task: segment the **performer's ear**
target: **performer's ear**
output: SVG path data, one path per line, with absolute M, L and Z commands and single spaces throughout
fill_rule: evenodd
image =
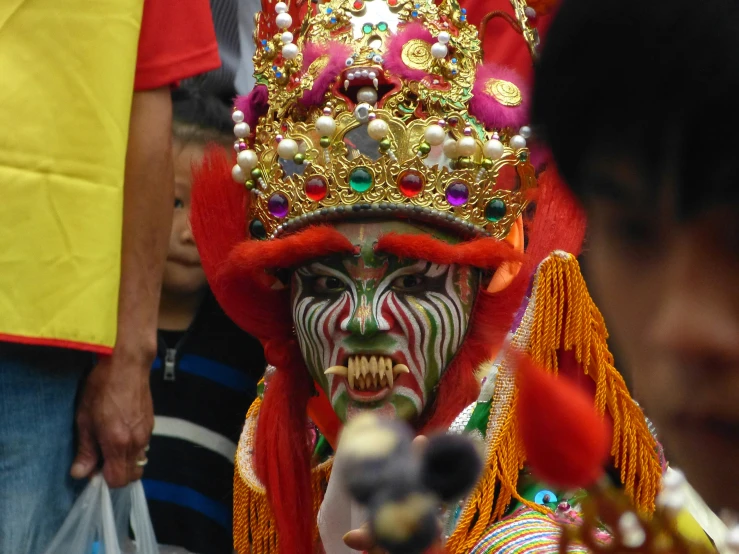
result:
M 513 280 L 521 269 L 521 262 L 504 262 L 495 272 L 487 288 L 488 292 L 494 293 L 499 292 L 506 288 Z M 510 244 L 518 252 L 524 253 L 524 240 L 523 219 L 520 215 L 511 228 L 508 235 L 504 240 Z

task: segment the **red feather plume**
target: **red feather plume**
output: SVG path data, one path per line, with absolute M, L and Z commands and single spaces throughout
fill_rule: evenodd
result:
M 597 413 L 591 398 L 579 387 L 565 378 L 555 376 L 534 365 L 531 359 L 522 355 L 519 360 L 517 377 L 518 395 L 516 410 L 520 435 L 524 445 L 529 466 L 538 477 L 548 483 L 564 488 L 578 488 L 592 486 L 602 475 L 609 456 L 611 443 L 611 428 L 601 415 Z

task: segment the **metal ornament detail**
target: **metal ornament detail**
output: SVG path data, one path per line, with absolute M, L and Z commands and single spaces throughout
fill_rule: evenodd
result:
M 489 79 L 485 84 L 485 92 L 494 98 L 503 105 L 512 107 L 521 105 L 523 98 L 520 90 L 514 83 L 500 79 Z
M 504 238 L 527 205 L 528 192 L 537 185 L 526 142 L 514 128 L 487 128 L 468 111 L 477 71 L 483 60 L 478 31 L 455 0 L 443 0 L 438 4 L 424 0 L 327 0 L 302 10 L 281 1 L 255 16 L 257 49 L 254 58 L 256 82 L 267 88 L 266 110 L 252 130 L 240 128 L 235 146 L 240 155 L 232 174 L 252 195 L 247 219 L 261 238 L 269 238 L 314 222 L 360 216 L 418 218 L 458 229 L 466 233 Z M 522 106 L 522 91 L 511 81 L 488 78 L 483 90 L 504 109 Z M 508 182 L 499 182 L 503 171 Z

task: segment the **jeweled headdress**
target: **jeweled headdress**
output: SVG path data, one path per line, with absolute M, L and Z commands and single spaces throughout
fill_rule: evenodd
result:
M 466 11 L 454 0 L 331 0 L 315 5 L 295 0 L 291 3 L 263 1 L 263 11 L 255 15 L 257 49 L 254 59 L 257 86 L 250 95 L 239 100 L 234 113 L 237 159 L 231 175 L 255 196 L 249 206 L 248 229 L 253 238 L 275 237 L 313 222 L 344 218 L 355 212 L 362 217 L 406 217 L 451 227 L 465 234 L 503 238 L 523 211 L 536 180 L 527 142 L 532 132 L 526 124 L 527 95 L 522 80 L 508 69 L 484 63 L 478 29 L 467 21 Z M 528 27 L 524 2 L 513 1 L 518 21 L 510 19 L 527 40 L 535 41 L 535 31 Z

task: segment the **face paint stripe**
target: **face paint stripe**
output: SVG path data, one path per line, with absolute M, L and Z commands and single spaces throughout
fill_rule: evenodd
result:
M 395 391 L 397 395 L 402 396 L 406 398 L 412 402 L 417 412 L 420 413 L 425 402 L 425 397 L 423 400 L 419 398 L 416 392 L 411 389 L 407 387 L 400 387 L 396 387 Z
M 296 332 L 303 355 L 307 362 L 314 364 L 320 361 L 320 346 L 313 340 L 313 336 L 309 331 L 312 327 L 315 315 L 316 307 L 328 302 L 318 302 L 313 299 L 307 299 L 307 301 L 300 302 L 296 311 L 298 316 L 295 325 Z M 327 381 L 318 376 L 319 382 L 327 385 Z
M 296 269 L 293 274 L 293 321 L 304 358 L 312 375 L 322 386 L 340 418 L 365 410 L 384 410 L 410 419 L 423 412 L 426 400 L 463 341 L 479 275 L 478 271 L 462 266 L 438 264 L 423 260 L 403 261 L 392 255 L 376 255 L 372 249 L 372 233 L 368 232 L 359 256 L 326 257 Z M 406 362 L 412 372 L 396 381 L 393 391 L 386 401 L 369 405 L 357 399 L 342 377 L 322 374 L 324 369 L 333 365 L 346 365 L 345 355 L 355 353 L 368 355 L 382 352 Z M 315 282 L 322 277 L 337 278 L 344 285 L 341 292 L 324 288 L 325 279 Z M 414 288 L 411 278 L 403 278 L 410 275 L 422 277 L 423 282 Z M 364 316 L 365 330 L 374 334 L 361 333 L 360 316 Z M 466 298 L 462 294 L 464 283 L 470 292 Z M 364 299 L 366 313 L 358 313 Z M 357 244 L 356 235 L 351 235 L 352 243 Z
M 442 361 L 443 357 L 442 343 L 444 332 L 448 322 L 443 313 L 435 303 L 421 300 L 415 298 L 414 305 L 418 317 L 424 317 L 429 327 L 428 338 L 425 342 L 426 356 L 427 360 L 437 359 Z
M 408 359 L 411 364 L 410 368 L 416 379 L 422 379 L 421 370 L 424 366 L 424 359 L 422 346 L 424 342 L 424 334 L 423 329 L 415 318 L 410 317 L 413 312 L 408 309 L 405 310 L 401 309 L 401 303 L 396 295 L 392 294 L 389 299 L 395 316 L 403 329 L 405 335 L 409 338 L 408 343 L 414 345 L 413 351 L 408 350 Z M 415 336 L 416 340 L 412 340 Z
M 447 322 L 443 330 L 442 336 L 441 355 L 446 356 L 453 345 L 457 345 L 461 342 L 459 339 L 460 334 L 457 320 L 456 319 L 456 306 L 448 298 L 438 295 L 438 304 L 443 310 L 442 316 Z
M 381 280 L 376 289 L 377 291 L 374 297 L 372 305 L 372 310 L 376 320 L 380 326 L 381 330 L 389 330 L 389 324 L 383 317 L 381 308 L 388 294 L 393 292 L 391 286 L 394 280 L 400 276 L 410 274 L 423 272 L 429 264 L 429 262 L 420 261 L 410 266 L 402 267 L 391 273 Z

